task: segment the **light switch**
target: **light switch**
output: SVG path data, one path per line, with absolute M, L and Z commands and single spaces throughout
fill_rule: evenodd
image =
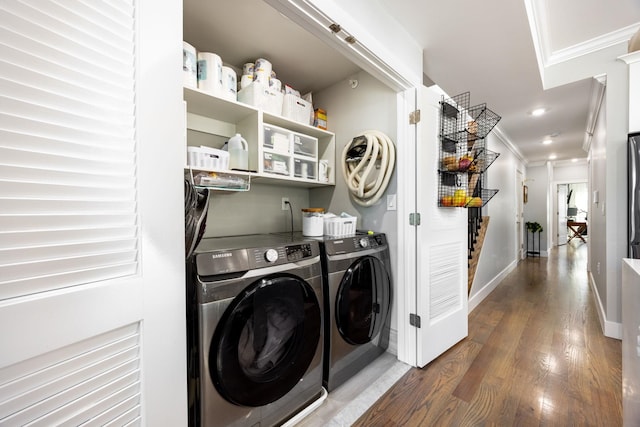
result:
M 387 210 L 390 211 L 396 211 L 396 194 L 391 194 L 387 195 Z

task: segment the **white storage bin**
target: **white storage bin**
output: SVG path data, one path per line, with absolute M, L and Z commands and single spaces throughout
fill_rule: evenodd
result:
M 254 106 L 266 112 L 277 115 L 282 115 L 283 98 L 284 96 L 282 92 L 274 90 L 258 82 L 254 82 L 237 92 L 237 101 Z
M 313 120 L 313 107 L 311 103 L 291 94 L 285 94 L 283 99 L 282 108 L 282 116 L 303 124 L 311 125 Z
M 274 126 L 268 125 L 263 125 L 264 137 L 264 148 L 271 150 L 278 153 L 286 154 L 290 154 L 291 144 L 292 132 L 288 130 Z
M 188 159 L 188 165 L 193 168 L 200 168 L 208 170 L 227 170 L 229 167 L 229 153 L 222 150 L 204 146 L 197 147 L 192 146 L 187 147 Z
M 298 158 L 294 158 L 294 177 L 304 179 L 317 180 L 317 162 Z
M 311 158 L 317 158 L 317 153 L 318 139 L 310 136 L 294 133 L 293 136 L 293 150 L 294 154 L 302 156 L 307 156 Z
M 271 173 L 285 175 L 290 175 L 290 157 L 288 156 L 276 154 L 275 153 L 265 152 L 263 155 L 263 171 L 267 173 Z
M 350 218 L 334 217 L 324 218 L 324 219 L 324 234 L 328 236 L 341 237 L 346 236 L 350 236 L 355 235 L 357 218 L 355 217 Z

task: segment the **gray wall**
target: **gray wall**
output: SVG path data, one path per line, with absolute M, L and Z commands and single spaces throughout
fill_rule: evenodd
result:
M 301 208 L 309 207 L 309 190 L 304 188 L 262 184 L 251 184 L 250 192 L 212 192 L 205 232 L 205 237 L 214 237 L 291 231 L 291 215 L 289 210 L 283 211 L 281 207 L 281 197 L 288 197 L 292 206 L 294 225 L 294 230 L 301 230 Z
M 358 217 L 357 228 L 386 233 L 389 241 L 393 276 L 395 289 L 405 285 L 396 283 L 398 236 L 397 212 L 386 210 L 386 195 L 397 193 L 397 182 L 395 169 L 387 190 L 378 203 L 370 207 L 363 207 L 354 202 L 349 194 L 340 165 L 344 147 L 355 137 L 368 130 L 378 130 L 389 136 L 396 145 L 398 150 L 402 149 L 402 142 L 397 140 L 397 94 L 364 71 L 350 78 L 358 80 L 358 85 L 354 90 L 347 80 L 340 82 L 313 96 L 315 106 L 326 110 L 329 129 L 336 134 L 336 188 L 319 188 L 310 191 L 309 202 L 314 206 L 322 207 L 338 215 L 344 212 Z M 392 313 L 392 329 L 397 332 L 397 302 L 394 297 Z

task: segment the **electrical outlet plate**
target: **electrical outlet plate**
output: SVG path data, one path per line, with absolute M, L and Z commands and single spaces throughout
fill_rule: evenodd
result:
M 289 205 L 288 207 L 289 199 L 288 197 L 282 197 L 281 202 L 281 209 L 284 210 L 289 210 Z

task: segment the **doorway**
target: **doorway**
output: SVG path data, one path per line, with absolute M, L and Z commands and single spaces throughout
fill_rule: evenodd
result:
M 588 234 L 588 186 L 587 182 L 576 182 L 572 183 L 557 183 L 556 211 L 555 232 L 557 246 L 563 245 L 573 241 L 577 243 L 586 243 Z

